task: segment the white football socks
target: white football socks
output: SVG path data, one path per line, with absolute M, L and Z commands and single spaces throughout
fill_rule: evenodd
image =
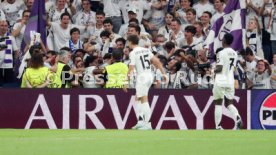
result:
M 138 121 L 142 121 L 143 117 L 143 114 L 141 101 L 137 101 L 137 119 Z
M 144 121 L 147 122 L 149 122 L 151 115 L 151 110 L 148 102 L 143 103 L 141 104 L 142 106 L 141 105 L 142 108 L 141 109 L 144 117 Z
M 232 104 L 230 104 L 227 108 L 235 117 L 236 120 L 239 115 L 240 118 L 238 111 L 234 105 Z

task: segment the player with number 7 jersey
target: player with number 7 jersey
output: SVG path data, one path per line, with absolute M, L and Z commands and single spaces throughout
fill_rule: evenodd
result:
M 237 63 L 238 55 L 237 57 L 237 52 L 232 49 L 231 47 L 226 47 L 228 48 L 225 48 L 221 51 L 218 53 L 217 58 L 217 64 L 215 65 L 223 65 L 222 70 L 221 72 L 216 74 L 215 81 L 216 85 L 220 86 L 221 87 L 234 87 L 234 73 L 235 67 Z
M 238 57 L 236 51 L 234 51 L 231 47 L 231 45 L 234 39 L 233 35 L 229 33 L 226 33 L 223 38 L 222 43 L 224 49 L 217 54 L 217 62 L 216 67 L 214 72 L 216 73 L 214 85 L 213 89 L 213 93 L 215 108 L 215 121 L 216 129 L 222 129 L 221 123 L 222 117 L 222 105 L 224 98 L 225 100 L 225 107 L 231 112 L 234 117 L 235 121 L 235 128 L 238 129 L 242 128 L 242 120 L 237 109 L 233 104 L 233 101 L 235 93 L 235 86 L 234 71 L 237 61 Z

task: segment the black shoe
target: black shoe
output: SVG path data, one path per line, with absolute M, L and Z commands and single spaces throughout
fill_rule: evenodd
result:
M 237 115 L 236 124 L 236 129 L 239 130 L 243 128 L 243 124 L 242 119 L 238 116 Z

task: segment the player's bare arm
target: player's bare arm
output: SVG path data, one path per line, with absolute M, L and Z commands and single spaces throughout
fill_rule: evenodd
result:
M 166 74 L 161 63 L 158 58 L 157 59 L 154 55 L 151 60 L 151 62 L 155 67 L 161 71 L 162 75 L 162 80 L 165 81 L 166 81 L 167 77 L 166 79 Z

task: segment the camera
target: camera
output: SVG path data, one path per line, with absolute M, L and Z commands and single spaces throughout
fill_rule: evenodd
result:
M 202 71 L 206 69 L 211 68 L 211 64 L 210 63 L 206 63 L 204 64 L 198 64 L 198 70 L 202 70 Z
M 185 52 L 187 55 L 191 55 L 195 57 L 196 57 L 197 51 L 192 49 L 194 46 L 190 46 L 186 45 L 188 46 L 182 46 L 182 48 Z
M 0 50 L 2 50 L 8 48 L 8 46 L 4 44 L 0 44 Z
M 6 44 L 0 44 L 0 50 L 2 50 L 8 48 Z M 2 37 L 1 39 L 0 37 L 0 42 L 4 42 L 6 39 L 9 39 L 9 37 Z

